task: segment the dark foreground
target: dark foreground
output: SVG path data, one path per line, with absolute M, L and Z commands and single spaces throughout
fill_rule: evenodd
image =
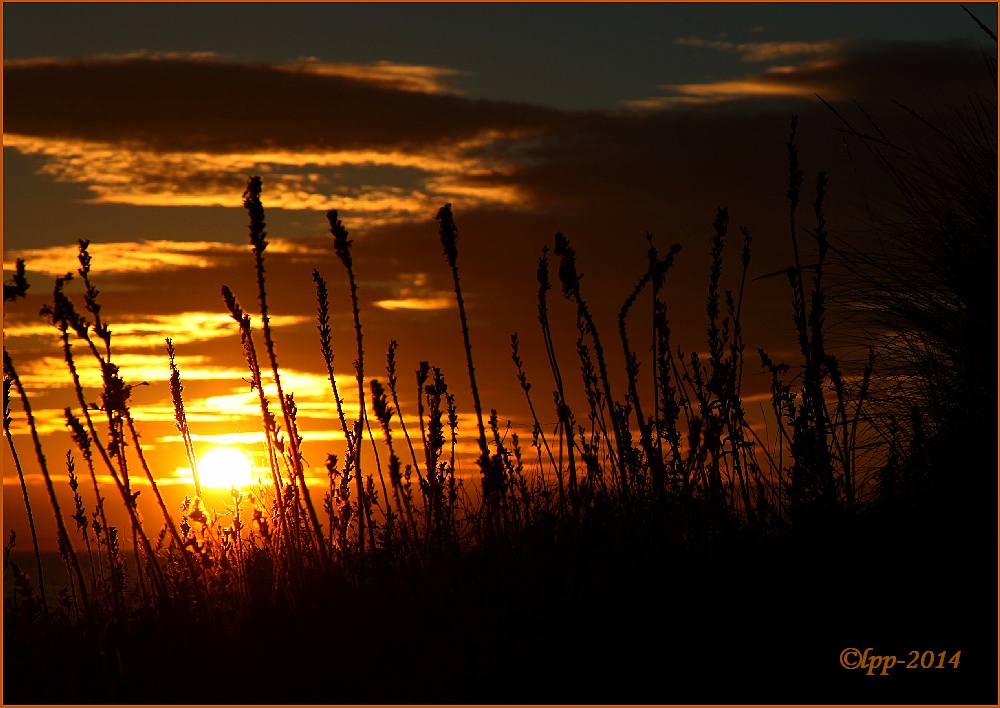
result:
M 110 628 L 77 635 L 66 631 L 46 637 L 8 615 L 5 622 L 4 703 L 256 704 L 335 703 L 816 703 L 996 704 L 997 698 L 995 519 L 970 513 L 928 520 L 858 521 L 832 532 L 761 539 L 734 532 L 677 537 L 665 524 L 627 533 L 611 520 L 592 519 L 573 537 L 558 537 L 552 528 L 537 527 L 519 543 L 462 557 L 424 583 L 370 578 L 363 594 L 346 583 L 317 581 L 315 596 L 295 610 L 262 601 L 248 620 L 233 628 L 166 618 L 133 620 L 127 632 Z M 845 669 L 840 659 L 855 663 L 868 648 L 868 656 L 896 656 L 892 667 Z

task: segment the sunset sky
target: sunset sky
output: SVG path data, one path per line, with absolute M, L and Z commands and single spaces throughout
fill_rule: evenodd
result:
M 56 333 L 38 313 L 51 298 L 54 277 L 76 270 L 76 240 L 92 241 L 93 275 L 112 334 L 113 359 L 134 389 L 133 409 L 149 459 L 173 505 L 192 491 L 171 405 L 164 338 L 173 338 L 196 446 L 202 454 L 221 444 L 253 451 L 263 439 L 235 324 L 225 310 L 219 288 L 229 284 L 248 312 L 256 314 L 256 287 L 241 197 L 248 175 L 261 175 L 268 236 L 268 290 L 283 388 L 294 393 L 311 476 L 323 486 L 325 454 L 345 452 L 317 340 L 313 268 L 329 282 L 339 388 L 356 416 L 355 345 L 346 273 L 335 257 L 324 211 L 335 208 L 352 237 L 366 349 L 366 378 L 385 378 L 385 350 L 396 339 L 403 413 L 416 419 L 415 371 L 423 359 L 441 367 L 457 399 L 464 442 L 474 447 L 475 426 L 455 299 L 434 218 L 442 204 L 452 203 L 459 230 L 459 260 L 482 399 L 530 445 L 529 417 L 510 357 L 510 334 L 519 332 L 525 365 L 544 423 L 553 422 L 551 382 L 536 318 L 536 267 L 541 250 L 560 230 L 571 240 L 610 358 L 618 357 L 615 315 L 644 270 L 648 232 L 663 254 L 676 242 L 683 246 L 666 286 L 675 343 L 687 352 L 703 349 L 710 228 L 717 208 L 728 207 L 732 224 L 723 287 L 738 285 L 739 225 L 753 232 L 752 278 L 789 265 L 786 142 L 791 115 L 799 115 L 798 145 L 807 182 L 799 219 L 808 227 L 815 175 L 829 172 L 828 223 L 836 239 L 862 236 L 886 187 L 855 143 L 850 153 L 824 98 L 858 125 L 871 128 L 861 108 L 890 136 L 912 130 L 914 119 L 893 102 L 929 112 L 991 86 L 981 56 L 997 48 L 956 3 L 696 4 L 5 3 L 3 9 L 4 102 L 3 245 L 5 281 L 18 257 L 28 262 L 29 297 L 4 308 L 4 340 L 29 395 L 64 510 L 72 503 L 65 481 L 65 406 L 74 404 Z M 745 311 L 748 416 L 766 399 L 768 383 L 753 352 L 761 345 L 778 361 L 794 356 L 786 280 L 775 278 L 750 283 Z M 17 528 L 20 550 L 29 548 L 17 476 L 4 446 L 4 533 Z M 557 285 L 550 296 L 564 368 L 573 372 L 575 320 Z M 13 403 L 15 443 L 39 505 L 44 494 L 18 400 Z M 996 32 L 997 4 L 971 3 L 966 6 Z M 636 348 L 648 347 L 648 314 L 634 323 Z M 84 388 L 96 401 L 100 374 L 84 371 Z M 611 380 L 619 397 L 626 385 L 619 365 Z M 53 546 L 54 533 L 42 518 L 42 543 Z M 79 282 L 70 288 L 82 310 Z

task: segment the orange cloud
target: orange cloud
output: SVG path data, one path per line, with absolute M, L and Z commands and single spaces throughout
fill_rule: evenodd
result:
M 408 150 L 343 150 L 327 152 L 278 150 L 246 153 L 164 152 L 126 145 L 90 141 L 42 138 L 5 133 L 4 144 L 26 154 L 45 156 L 39 172 L 59 182 L 84 184 L 93 195 L 92 203 L 143 206 L 237 206 L 247 174 L 259 173 L 267 177 L 268 203 L 271 208 L 320 211 L 337 208 L 347 214 L 363 215 L 371 225 L 403 221 L 432 210 L 437 203 L 461 195 L 469 205 L 518 204 L 525 198 L 511 185 L 487 187 L 466 182 L 481 173 L 501 174 L 508 164 L 483 149 L 500 136 L 488 131 L 459 143 Z M 379 182 L 346 183 L 336 176 L 341 168 L 355 169 L 364 180 L 365 170 L 379 170 Z M 475 158 L 466 154 L 477 150 L 482 154 Z
M 438 93 L 459 94 L 457 90 L 447 82 L 452 77 L 468 75 L 468 72 L 442 67 L 398 63 L 384 60 L 367 64 L 323 62 L 315 57 L 308 57 L 299 61 L 274 65 L 274 69 L 296 73 L 301 73 L 348 78 L 384 86 L 391 89 L 432 94 Z M 134 52 L 99 54 L 81 62 L 101 62 L 108 63 L 140 60 L 149 61 L 222 62 L 225 58 L 214 52 L 160 52 L 138 51 Z M 48 57 L 4 60 L 4 67 L 9 70 L 64 66 L 68 60 Z
M 4 144 L 24 154 L 42 156 L 38 172 L 59 182 L 86 185 L 93 203 L 177 206 L 237 206 L 248 173 L 266 176 L 270 208 L 315 210 L 334 209 L 365 216 L 368 224 L 379 225 L 409 220 L 457 194 L 470 206 L 522 204 L 524 197 L 513 185 L 477 185 L 476 176 L 509 174 L 523 140 L 550 132 L 574 117 L 558 110 L 496 101 L 471 101 L 458 96 L 446 82 L 461 73 L 453 69 L 382 62 L 368 65 L 323 63 L 313 60 L 271 66 L 236 63 L 211 55 L 141 54 L 73 60 L 34 60 L 5 62 Z M 249 96 L 267 96 L 250 110 L 245 108 Z
M 143 272 L 184 268 L 205 268 L 212 264 L 212 258 L 208 255 L 209 251 L 233 252 L 246 250 L 233 244 L 202 242 L 145 241 L 141 242 L 95 243 L 90 245 L 89 252 L 101 265 L 102 272 Z M 4 269 L 13 269 L 13 259 L 24 259 L 30 271 L 57 276 L 76 271 L 80 266 L 78 258 L 79 248 L 76 244 L 38 249 L 23 249 L 10 251 L 9 261 L 4 263 Z
M 826 42 L 772 42 L 740 44 L 689 39 L 681 43 L 742 53 L 744 61 L 769 61 L 788 57 L 812 55 L 816 57 L 793 65 L 773 66 L 759 73 L 712 82 L 667 85 L 658 87 L 666 94 L 627 102 L 629 107 L 649 109 L 701 106 L 732 105 L 739 101 L 753 101 L 759 109 L 766 100 L 772 108 L 787 108 L 790 100 L 800 102 L 793 110 L 800 111 L 802 98 L 816 104 L 816 93 L 829 101 L 853 100 L 870 106 L 890 99 L 905 104 L 926 102 L 927 96 L 921 86 L 936 86 L 955 96 L 982 89 L 983 72 L 975 57 L 975 48 L 960 42 L 933 45 L 914 43 L 885 43 L 833 40 Z
M 811 42 L 800 41 L 736 43 L 732 42 L 694 38 L 681 38 L 675 42 L 679 45 L 713 49 L 728 52 L 735 52 L 741 54 L 741 61 L 749 63 L 772 61 L 794 56 L 817 55 L 830 55 L 840 51 L 848 45 L 848 40 L 831 40 Z
M 395 63 L 383 60 L 372 64 L 328 63 L 321 62 L 314 58 L 310 58 L 302 62 L 277 65 L 277 68 L 287 71 L 311 73 L 323 76 L 340 76 L 378 84 L 394 89 L 425 93 L 459 93 L 445 81 L 454 76 L 467 75 L 467 72 L 447 68 Z
M 250 248 L 245 245 L 219 242 L 191 241 L 147 240 L 139 242 L 90 243 L 88 251 L 100 267 L 101 274 L 161 271 L 191 268 L 204 269 L 218 264 L 221 257 L 247 253 Z M 14 259 L 23 259 L 29 271 L 57 276 L 76 271 L 79 267 L 77 244 L 36 249 L 20 249 L 10 251 L 3 265 L 5 270 L 14 270 Z M 270 252 L 297 255 L 324 255 L 330 251 L 283 239 L 272 239 L 267 247 Z M 180 313 L 179 317 L 191 317 L 203 324 L 207 313 Z
M 404 310 L 431 311 L 449 309 L 457 306 L 453 292 L 433 289 L 428 286 L 429 279 L 426 273 L 403 273 L 398 275 L 399 284 L 396 290 L 396 297 L 374 301 L 374 306 L 391 311 Z
M 641 109 L 658 109 L 686 105 L 710 105 L 750 99 L 769 98 L 797 98 L 814 99 L 816 93 L 820 93 L 828 100 L 838 100 L 842 98 L 841 87 L 835 76 L 839 61 L 832 59 L 812 60 L 799 67 L 777 66 L 759 74 L 739 79 L 702 83 L 664 85 L 659 88 L 670 95 L 630 101 L 628 106 Z
M 377 307 L 387 310 L 417 310 L 424 311 L 448 309 L 455 306 L 454 298 L 443 297 L 429 298 L 423 298 L 411 297 L 413 298 L 393 299 L 380 300 L 372 303 Z

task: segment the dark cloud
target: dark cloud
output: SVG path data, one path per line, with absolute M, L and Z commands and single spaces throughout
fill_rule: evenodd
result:
M 540 212 L 568 220 L 613 212 L 647 224 L 670 212 L 683 229 L 695 225 L 682 214 L 708 214 L 718 205 L 772 206 L 759 187 L 781 183 L 783 144 L 790 114 L 800 114 L 804 153 L 832 172 L 845 160 L 834 130 L 839 120 L 816 96 L 856 116 L 855 101 L 888 129 L 914 120 L 891 100 L 910 106 L 945 105 L 981 86 L 988 77 L 976 48 L 963 44 L 832 44 L 825 57 L 716 83 L 664 87 L 664 94 L 636 101 L 646 107 L 634 110 L 573 112 L 500 101 L 477 101 L 434 89 L 443 69 L 371 66 L 362 71 L 312 64 L 276 66 L 232 63 L 213 57 L 141 57 L 13 62 L 5 65 L 5 129 L 16 149 L 42 154 L 42 170 L 59 181 L 86 184 L 98 201 L 137 204 L 230 205 L 247 172 L 264 172 L 274 206 L 302 210 L 340 209 L 348 216 L 362 216 L 372 225 L 414 220 L 449 200 L 477 209 L 504 207 Z M 401 74 L 428 80 L 428 90 L 416 90 L 396 78 Z M 107 149 L 86 146 L 107 143 Z
M 527 132 L 547 134 L 585 130 L 611 123 L 624 130 L 634 128 L 636 117 L 591 113 L 576 113 L 501 101 L 471 100 L 447 93 L 406 90 L 378 77 L 377 66 L 370 75 L 351 76 L 319 71 L 307 64 L 294 67 L 233 63 L 210 57 L 138 57 L 7 62 L 5 66 L 5 132 L 29 136 L 134 143 L 153 149 L 225 151 L 322 148 L 334 150 L 409 147 L 461 142 L 489 131 L 505 134 Z M 820 94 L 863 102 L 891 97 L 904 102 L 929 94 L 928 86 L 966 87 L 977 82 L 976 52 L 966 44 L 863 44 L 833 45 L 836 53 L 792 67 L 713 84 L 700 84 L 699 96 L 709 102 L 768 98 L 769 94 L 755 93 L 755 86 L 780 89 L 772 101 Z M 674 95 L 686 95 L 693 85 L 669 86 Z M 742 95 L 731 92 L 734 86 L 746 89 Z
M 464 141 L 490 129 L 503 132 L 557 124 L 562 114 L 556 110 L 492 101 L 472 101 L 451 95 L 403 90 L 378 81 L 263 65 L 230 63 L 214 59 L 130 58 L 7 63 L 4 72 L 4 132 L 31 136 L 134 144 L 158 150 L 223 152 L 277 149 L 368 149 L 423 146 Z

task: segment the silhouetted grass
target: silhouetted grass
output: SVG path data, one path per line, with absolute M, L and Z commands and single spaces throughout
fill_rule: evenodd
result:
M 870 212 L 870 234 L 867 242 L 837 244 L 846 273 L 843 280 L 857 304 L 849 326 L 872 350 L 878 374 L 871 378 L 872 418 L 890 453 L 906 458 L 900 479 L 886 478 L 880 496 L 886 506 L 936 505 L 943 493 L 954 499 L 966 495 L 968 488 L 953 471 L 977 465 L 974 440 L 993 436 L 996 400 L 994 356 L 996 336 L 997 171 L 996 56 L 983 55 L 993 85 L 994 95 L 969 95 L 959 104 L 924 112 L 897 103 L 899 110 L 910 119 L 911 134 L 887 137 L 876 120 L 861 110 L 861 125 L 834 110 L 850 147 L 859 148 L 888 178 L 891 190 L 881 198 L 881 209 Z M 983 27 L 995 46 L 996 36 Z
M 879 370 L 874 355 L 848 373 L 828 344 L 826 180 L 816 176 L 811 230 L 798 223 L 805 179 L 799 166 L 793 118 L 788 149 L 791 264 L 786 270 L 799 361 L 778 363 L 760 349 L 761 369 L 770 376 L 775 437 L 750 425 L 744 410 L 744 297 L 752 297 L 750 230 L 741 227 L 738 291 L 721 291 L 730 221 L 728 210 L 719 208 L 706 235 L 709 268 L 704 355 L 679 349 L 669 325 L 673 304 L 661 297 L 679 246 L 661 258 L 649 235 L 649 254 L 617 316 L 626 386 L 617 398 L 597 322 L 586 302 L 573 246 L 561 232 L 553 242 L 562 294 L 575 309 L 580 399 L 587 403 L 585 423 L 570 408 L 573 377 L 558 359 L 550 319 L 548 246 L 538 262 L 538 319 L 552 380 L 549 386 L 557 425 L 546 431 L 522 362 L 518 334 L 511 335 L 513 365 L 533 422 L 528 455 L 494 408 L 484 421 L 458 267 L 457 227 L 449 204 L 437 212 L 446 264 L 452 273 L 477 426 L 481 496 L 475 500 L 455 476 L 458 411 L 441 369 L 421 360 L 414 381 L 420 434 L 411 436 L 400 410 L 395 340 L 388 345 L 386 380 L 367 379 L 358 286 L 348 233 L 335 210 L 327 214 L 338 260 L 346 269 L 357 349 L 358 420 L 346 416 L 334 366 L 328 284 L 315 269 L 319 344 L 347 447 L 326 456 L 325 530 L 308 493 L 293 395 L 282 390 L 266 290 L 264 213 L 260 178 L 250 177 L 245 195 L 267 370 L 259 357 L 251 318 L 228 287 L 222 289 L 258 400 L 270 483 L 234 491 L 224 516 L 204 506 L 173 342 L 166 343 L 175 420 L 193 471 L 194 490 L 174 518 L 160 496 L 128 404 L 132 387 L 112 360 L 112 330 L 102 317 L 86 242 L 79 244 L 86 316 L 64 294 L 70 274 L 56 280 L 52 303 L 42 310 L 59 333 L 77 410 L 66 409 L 67 423 L 94 485 L 98 505 L 89 518 L 78 493 L 74 456 L 67 454 L 76 521 L 91 563 L 85 577 L 62 515 L 28 399 L 5 348 L 4 431 L 17 464 L 29 520 L 33 512 L 11 429 L 10 392 L 17 391 L 48 493 L 71 583 L 58 608 L 47 608 L 35 538 L 39 595 L 21 568 L 12 567 L 15 596 L 5 605 L 7 700 L 111 702 L 715 702 L 875 700 L 882 696 L 842 681 L 834 657 L 863 631 L 901 632 L 909 603 L 887 619 L 870 608 L 852 608 L 852 582 L 869 582 L 863 593 L 896 587 L 890 568 L 932 594 L 944 581 L 923 577 L 905 554 L 891 562 L 856 548 L 879 525 L 877 501 L 919 463 L 918 436 L 883 438 L 881 456 L 861 448 L 865 432 L 883 420 L 868 411 Z M 130 522 L 132 561 L 121 551 L 120 530 L 108 524 L 94 460 L 109 472 Z M 643 389 L 640 358 L 629 339 L 638 304 L 650 296 L 651 373 Z M 97 361 L 104 376 L 99 401 L 89 401 L 80 383 L 71 336 Z M 131 479 L 137 463 L 163 516 L 162 527 L 140 516 Z M 734 682 L 705 690 L 695 681 L 707 657 L 728 662 Z M 780 686 L 751 684 L 768 666 L 768 651 L 785 661 Z M 20 263 L 4 301 L 23 295 L 28 283 Z M 972 373 L 985 371 L 982 356 L 958 345 Z M 279 414 L 263 391 L 270 381 L 277 387 Z M 213 634 L 229 642 L 215 651 L 203 645 Z M 372 462 L 361 456 L 365 429 L 372 447 Z M 817 682 L 841 681 L 830 693 L 817 692 Z M 922 642 L 953 636 L 937 627 Z M 919 410 L 928 400 L 916 395 L 906 402 Z M 967 231 L 952 232 L 957 248 Z M 376 442 L 369 415 L 382 431 Z M 59 671 L 73 680 L 52 682 Z

